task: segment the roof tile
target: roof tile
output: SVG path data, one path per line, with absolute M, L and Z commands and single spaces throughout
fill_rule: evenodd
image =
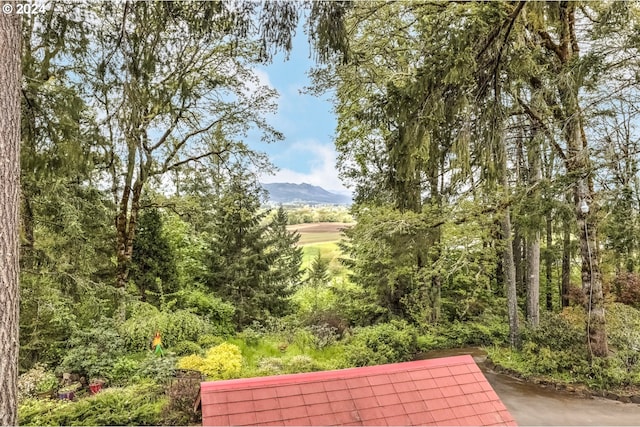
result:
M 241 412 L 237 413 L 233 413 L 229 415 L 229 425 L 239 426 L 252 425 L 256 425 L 257 421 L 257 417 L 255 412 Z
M 460 386 L 454 385 L 452 386 L 446 387 L 442 387 L 441 390 L 442 394 L 446 399 L 446 397 L 457 396 L 462 394 L 462 390 Z
M 358 412 L 363 422 L 368 423 L 370 419 L 371 420 L 377 419 L 379 418 L 383 418 L 385 415 L 384 411 L 379 407 L 370 407 L 372 408 L 360 409 Z
M 331 405 L 328 403 L 321 403 L 317 404 L 307 405 L 307 413 L 310 417 L 312 416 L 321 415 L 334 412 Z
M 425 412 L 427 409 L 425 404 L 421 401 L 415 401 L 417 402 L 412 402 L 404 403 L 403 406 L 407 414 L 417 413 L 418 412 Z
M 429 400 L 425 402 L 428 411 L 432 411 L 441 409 L 445 409 L 450 407 L 448 402 L 445 398 L 441 398 L 439 399 L 435 399 Z
M 353 422 L 361 422 L 361 418 L 357 412 L 352 410 L 353 411 L 348 411 L 340 412 L 334 411 L 334 415 L 336 423 L 340 425 L 344 425 Z
M 400 393 L 403 392 L 419 390 L 413 381 L 407 381 L 405 382 L 399 382 L 393 383 L 393 386 L 396 392 Z
M 311 425 L 309 417 L 299 417 L 301 418 L 296 418 L 284 420 L 282 424 L 282 425 L 289 426 L 302 426 Z
M 441 368 L 436 368 L 431 370 L 432 377 L 435 378 L 448 377 L 452 375 L 447 367 L 439 367 Z
M 280 400 L 275 398 L 270 399 L 254 400 L 254 409 L 257 411 L 275 410 L 279 407 L 279 403 L 283 401 Z
M 455 415 L 453 411 L 448 408 L 444 408 L 446 409 L 440 409 L 430 412 L 436 422 L 441 422 L 447 420 L 454 419 Z
M 411 424 L 411 420 L 408 415 L 404 414 L 406 415 L 401 415 L 389 417 L 387 416 L 386 421 L 387 419 L 387 424 L 390 426 L 406 426 Z
M 253 400 L 270 399 L 274 398 L 276 397 L 276 393 L 274 389 L 270 388 L 258 388 L 252 390 L 252 396 Z
M 301 390 L 299 385 L 284 385 L 277 388 L 276 387 L 276 392 L 278 397 L 284 397 L 296 395 L 300 395 L 301 394 Z
M 302 396 L 298 395 L 299 396 L 290 396 L 285 399 L 278 399 L 279 404 L 280 408 L 284 410 L 289 408 L 298 406 L 303 405 L 305 404 L 304 400 Z
M 257 412 L 256 413 L 257 420 L 256 423 L 261 424 L 268 422 L 272 422 L 277 421 L 284 419 L 284 417 L 281 410 L 277 409 L 272 410 Z
M 411 425 L 415 425 L 417 426 L 424 425 L 431 422 L 435 422 L 434 418 L 432 416 L 429 412 L 417 412 L 415 413 L 410 413 L 408 414 L 411 421 Z
M 376 374 L 378 375 L 373 375 L 368 378 L 368 380 L 369 384 L 373 386 L 380 385 L 386 385 L 390 383 L 390 379 L 388 375 L 386 374 Z
M 232 393 L 229 394 L 228 398 L 228 402 L 240 402 L 251 401 L 255 398 L 253 398 L 253 394 L 251 390 L 239 390 L 239 391 Z
M 330 406 L 332 410 L 332 411 L 337 412 L 354 411 L 356 408 L 355 404 L 353 400 L 343 400 L 341 401 L 334 401 L 330 402 Z
M 328 394 L 324 392 L 320 393 L 313 393 L 303 394 L 303 399 L 306 405 L 309 405 L 321 403 L 328 403 L 330 400 Z
M 351 396 L 355 399 L 357 399 L 371 397 L 375 395 L 373 389 L 372 391 L 372 387 L 368 386 L 369 387 L 365 387 L 355 388 L 350 390 Z
M 201 383 L 203 425 L 441 425 L 515 425 L 515 422 L 470 356 L 453 357 L 351 369 Z

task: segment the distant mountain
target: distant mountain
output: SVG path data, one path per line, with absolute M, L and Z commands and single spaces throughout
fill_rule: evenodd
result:
M 351 197 L 330 192 L 320 187 L 304 183 L 300 184 L 286 183 L 270 183 L 268 184 L 261 184 L 264 189 L 268 191 L 269 195 L 269 202 L 277 204 L 293 204 L 297 203 L 306 204 L 324 204 L 347 205 L 352 203 Z

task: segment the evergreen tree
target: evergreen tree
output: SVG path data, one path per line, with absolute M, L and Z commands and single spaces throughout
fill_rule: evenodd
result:
M 300 235 L 297 231 L 291 232 L 287 230 L 288 220 L 288 214 L 281 205 L 276 212 L 269 226 L 268 235 L 270 242 L 270 251 L 273 255 L 273 262 L 271 266 L 270 279 L 271 281 L 280 283 L 281 287 L 289 287 L 296 284 L 301 275 L 302 249 L 297 246 L 300 239 Z
M 160 212 L 156 207 L 144 211 L 139 220 L 137 226 L 132 259 L 132 278 L 138 288 L 141 299 L 159 306 L 163 295 L 177 290 L 176 262 L 172 247 L 167 237 L 162 231 L 163 223 Z
M 266 213 L 260 211 L 262 190 L 254 183 L 247 181 L 244 176 L 234 177 L 220 197 L 218 214 L 214 226 L 214 239 L 211 246 L 210 275 L 208 279 L 209 288 L 236 306 L 236 323 L 240 328 L 255 320 L 263 320 L 269 316 L 280 316 L 286 314 L 288 307 L 288 297 L 292 291 L 290 280 L 286 280 L 287 274 L 292 274 L 292 267 L 295 263 L 295 251 L 290 253 L 290 260 L 280 258 L 279 242 L 270 235 L 270 225 L 264 221 Z

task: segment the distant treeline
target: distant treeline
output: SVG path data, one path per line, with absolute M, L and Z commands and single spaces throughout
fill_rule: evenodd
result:
M 353 222 L 353 218 L 348 207 L 331 206 L 333 207 L 304 207 L 287 209 L 288 217 L 288 223 L 291 225 L 304 223 L 327 222 Z

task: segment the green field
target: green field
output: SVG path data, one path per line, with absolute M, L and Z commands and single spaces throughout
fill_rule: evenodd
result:
M 339 276 L 345 273 L 346 269 L 341 264 L 339 259 L 342 255 L 338 243 L 342 237 L 341 229 L 345 224 L 329 223 L 316 223 L 295 226 L 291 226 L 290 229 L 296 229 L 300 234 L 300 239 L 299 244 L 303 250 L 302 270 L 306 270 L 314 259 L 319 253 L 322 258 L 329 260 L 329 269 L 333 277 Z
M 314 245 L 324 243 L 330 243 L 339 241 L 341 237 L 341 232 L 308 232 L 302 233 L 301 231 L 301 237 L 298 245 L 304 246 L 313 244 Z

